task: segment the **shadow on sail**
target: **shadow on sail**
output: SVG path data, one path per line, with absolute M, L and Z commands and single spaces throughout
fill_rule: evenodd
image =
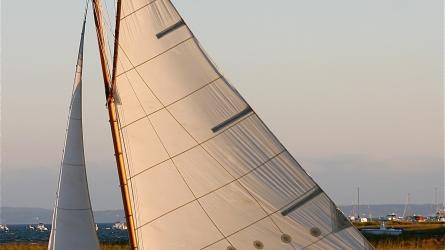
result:
M 130 239 L 131 249 L 189 250 L 300 249 L 372 249 L 371 245 L 350 223 L 326 194 L 304 170 L 267 127 L 250 106 L 223 76 L 209 58 L 170 0 L 117 0 L 112 79 L 105 64 L 107 55 L 103 46 L 105 28 L 101 22 L 101 9 L 100 0 L 94 0 L 96 25 L 112 133 Z

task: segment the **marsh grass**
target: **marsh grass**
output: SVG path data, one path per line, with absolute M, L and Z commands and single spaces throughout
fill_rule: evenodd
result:
M 47 250 L 47 246 L 48 247 L 46 243 L 24 243 L 16 244 L 12 243 L 8 243 L 6 244 L 0 244 L 0 249 L 3 250 Z M 129 248 L 127 245 L 119 244 L 101 244 L 101 249 L 104 250 L 129 250 Z
M 381 250 L 421 250 L 419 249 L 426 250 L 441 250 L 445 249 L 445 236 L 440 237 L 426 238 L 411 238 L 409 239 L 399 238 L 373 239 L 369 239 L 372 245 L 374 245 L 376 249 Z
M 406 238 L 402 237 L 398 238 L 370 238 L 369 241 L 375 246 L 377 250 L 441 250 L 445 249 L 445 236 L 440 237 L 420 238 Z M 37 243 L 31 244 L 32 243 L 24 244 L 17 244 L 10 243 L 6 244 L 0 244 L 0 250 L 47 250 L 47 244 L 42 243 L 36 244 Z M 101 250 L 129 250 L 129 246 L 122 244 L 101 244 Z

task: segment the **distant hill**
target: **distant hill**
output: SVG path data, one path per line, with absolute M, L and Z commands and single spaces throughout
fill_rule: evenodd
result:
M 35 208 L 5 207 L 0 207 L 0 223 L 11 224 L 30 224 L 39 222 L 43 223 L 50 224 L 52 219 L 52 210 L 49 209 Z M 95 221 L 98 223 L 104 223 L 120 221 L 124 221 L 124 214 L 122 210 L 108 210 L 104 211 L 94 211 Z
M 52 214 L 52 210 L 49 209 L 35 208 L 5 207 L 1 207 L 0 210 L 0 223 L 11 224 L 30 224 L 40 222 L 49 224 L 51 222 Z M 369 210 L 373 218 L 379 217 L 383 217 L 393 212 L 400 216 L 402 216 L 405 206 L 404 204 L 385 204 L 381 205 L 370 205 L 368 210 L 368 205 L 360 205 L 360 211 L 361 215 L 368 216 L 368 212 Z M 98 223 L 110 223 L 118 221 L 124 221 L 124 214 L 122 210 L 108 210 L 104 211 L 94 211 L 95 221 Z M 431 204 L 413 204 L 408 207 L 407 211 L 407 215 L 417 214 L 420 215 L 432 215 L 434 206 Z M 350 205 L 346 206 L 339 206 L 345 215 L 351 215 L 352 213 L 353 206 Z

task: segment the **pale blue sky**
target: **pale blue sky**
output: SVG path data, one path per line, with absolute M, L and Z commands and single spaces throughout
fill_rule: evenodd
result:
M 403 203 L 409 191 L 414 203 L 431 203 L 434 198 L 434 186 L 443 191 L 443 0 L 335 0 L 281 0 L 277 1 L 255 0 L 197 0 L 183 1 L 175 0 L 177 7 L 207 51 L 225 75 L 246 99 L 302 165 L 338 204 L 351 204 L 356 186 L 361 186 L 363 203 Z M 2 4 L 2 175 L 1 180 L 2 206 L 52 207 L 54 200 L 76 58 L 84 1 L 22 1 L 4 0 Z M 84 86 L 84 115 L 85 143 L 92 202 L 95 209 L 119 208 L 121 204 L 104 99 L 93 20 L 89 17 L 85 53 Z

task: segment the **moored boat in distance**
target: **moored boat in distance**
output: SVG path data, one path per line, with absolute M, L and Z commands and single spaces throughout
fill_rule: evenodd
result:
M 386 228 L 385 223 L 383 220 L 379 228 L 378 229 L 374 228 L 367 228 L 359 230 L 364 234 L 375 235 L 381 235 L 398 236 L 402 234 L 403 232 L 403 230 L 402 229 L 390 228 Z
M 117 230 L 127 230 L 127 226 L 125 222 L 117 222 L 112 225 L 112 229 Z
M 48 228 L 44 225 L 46 224 L 40 223 L 39 223 L 35 225 L 28 225 L 27 224 L 26 229 L 32 231 L 43 232 L 48 231 Z
M 8 232 L 9 230 L 9 229 L 6 224 L 0 224 L 0 232 Z
M 48 230 L 48 228 L 42 223 L 38 223 L 40 224 L 36 225 L 35 230 L 39 232 L 49 231 Z

